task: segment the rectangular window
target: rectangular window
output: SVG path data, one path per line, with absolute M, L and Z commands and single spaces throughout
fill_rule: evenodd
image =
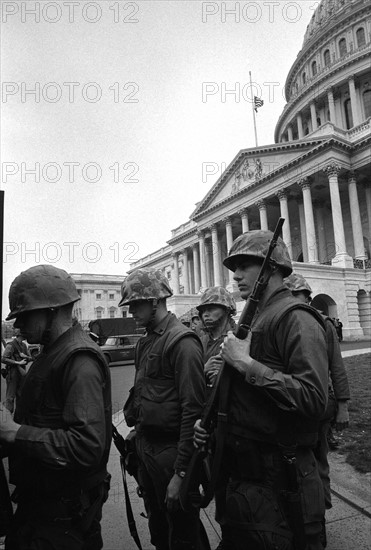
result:
M 102 298 L 102 297 L 101 293 L 97 293 L 96 295 L 96 299 L 99 300 L 103 299 Z
M 101 319 L 102 317 L 102 312 L 101 310 L 97 310 L 96 315 L 97 313 L 97 319 Z
M 115 298 L 115 294 L 114 293 L 110 293 L 109 295 L 109 299 L 112 300 L 116 299 Z
M 115 318 L 115 311 L 114 310 L 110 310 L 110 318 Z

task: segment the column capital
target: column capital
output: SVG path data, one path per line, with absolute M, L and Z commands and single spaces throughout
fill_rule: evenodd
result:
M 335 162 L 332 162 L 324 168 L 324 171 L 327 175 L 329 177 L 333 176 L 337 176 L 341 170 L 341 169 L 340 165 Z
M 175 251 L 171 253 L 171 256 L 174 261 L 178 259 L 179 253 L 178 251 Z
M 276 195 L 279 199 L 280 201 L 283 200 L 287 200 L 288 196 L 287 190 L 286 189 L 282 189 L 278 191 L 277 191 Z
M 196 242 L 191 244 L 192 250 L 194 250 L 200 245 L 198 244 L 200 243 Z
M 357 174 L 355 170 L 350 170 L 348 173 L 348 183 L 352 181 L 357 181 Z
M 217 231 L 217 227 L 216 223 L 212 223 L 207 227 L 209 228 L 211 232 Z
M 197 229 L 196 233 L 198 238 L 201 239 L 205 238 L 205 234 L 204 230 L 200 229 Z
M 189 247 L 186 246 L 180 250 L 179 253 L 180 253 L 184 256 L 185 256 L 189 253 L 188 252 Z
M 302 178 L 297 182 L 299 186 L 300 186 L 302 190 L 306 189 L 310 189 L 312 182 L 310 178 L 309 177 L 305 177 L 303 178 Z
M 225 216 L 227 217 L 222 218 L 222 222 L 225 226 L 230 225 L 231 227 L 232 223 L 232 220 L 230 216 Z
M 258 210 L 265 210 L 266 208 L 266 204 L 264 199 L 261 199 L 255 202 L 256 206 L 260 209 Z
M 243 208 L 238 211 L 238 216 L 239 214 L 242 218 L 242 216 L 246 216 L 248 215 L 247 210 L 246 208 Z

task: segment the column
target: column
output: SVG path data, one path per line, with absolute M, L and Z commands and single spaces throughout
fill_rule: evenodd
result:
M 297 199 L 299 214 L 300 231 L 301 237 L 301 242 L 303 258 L 303 262 L 308 262 L 308 251 L 307 240 L 306 227 L 305 222 L 304 207 L 303 203 L 301 199 Z
M 311 194 L 311 183 L 309 178 L 302 178 L 298 183 L 302 190 L 303 196 L 304 212 L 306 231 L 307 239 L 308 261 L 310 263 L 318 263 L 318 253 L 315 229 L 313 209 Z
M 178 257 L 178 253 L 174 253 L 172 254 L 173 266 L 173 282 L 172 286 L 173 292 L 176 296 L 177 295 L 179 294 L 179 274 Z
M 265 203 L 264 200 L 260 200 L 255 204 L 257 205 L 259 209 L 260 221 L 261 229 L 264 230 L 268 230 L 268 229 L 267 208 Z
M 228 251 L 231 249 L 233 241 L 232 222 L 230 217 L 227 217 L 223 219 L 223 223 L 225 224 L 226 234 L 227 247 Z M 233 285 L 233 272 L 229 270 L 228 271 L 228 286 Z
M 223 286 L 222 281 L 221 269 L 220 260 L 220 247 L 218 237 L 217 228 L 216 224 L 212 224 L 210 227 L 212 239 L 212 251 L 213 259 L 214 277 L 214 281 L 216 286 Z
M 248 214 L 246 209 L 242 209 L 237 213 L 240 215 L 242 223 L 242 233 L 247 232 L 249 231 L 249 227 Z
M 348 187 L 350 207 L 352 228 L 353 234 L 354 251 L 355 259 L 366 259 L 363 240 L 363 234 L 361 220 L 360 210 L 358 198 L 358 194 L 357 187 L 356 176 L 354 172 L 349 172 Z
M 289 142 L 293 141 L 293 132 L 291 124 L 290 126 L 289 124 L 287 129 L 288 133 L 288 140 Z
M 329 89 L 327 93 L 328 102 L 329 106 L 330 116 L 330 122 L 336 125 L 336 116 L 334 98 L 332 89 Z
M 297 116 L 296 121 L 297 119 L 298 134 L 298 138 L 301 139 L 305 136 L 304 135 L 302 119 L 301 113 L 298 113 Z
M 327 252 L 326 230 L 325 226 L 325 222 L 324 207 L 322 202 L 318 201 L 312 201 L 315 206 L 317 227 L 318 241 L 318 252 L 319 262 L 323 263 L 328 261 Z
M 332 214 L 333 227 L 335 242 L 336 255 L 332 260 L 332 264 L 341 267 L 353 267 L 353 261 L 348 255 L 346 249 L 345 233 L 344 228 L 340 197 L 338 181 L 338 175 L 341 169 L 340 166 L 335 163 L 331 163 L 324 170 L 328 177 L 330 193 Z
M 186 248 L 182 251 L 183 255 L 183 280 L 184 294 L 188 294 L 190 293 L 189 282 L 189 277 L 188 272 L 189 268 L 188 255 L 188 249 Z
M 198 231 L 197 233 L 199 240 L 200 261 L 201 281 L 201 289 L 199 289 L 203 291 L 207 288 L 208 284 L 207 285 L 206 256 L 205 237 L 203 231 Z
M 210 256 L 211 243 L 210 242 L 205 240 L 205 249 L 206 269 L 206 278 L 207 284 L 206 282 L 206 287 L 214 286 L 214 282 L 213 280 L 211 267 Z
M 315 104 L 314 102 L 311 102 L 310 105 L 311 119 L 312 125 L 312 129 L 314 132 L 317 128 L 317 116 Z
M 371 187 L 370 183 L 366 183 L 365 185 L 364 183 L 364 188 L 366 200 L 367 215 L 369 232 L 368 233 L 369 246 L 371 249 Z
M 361 117 L 359 112 L 359 108 L 355 86 L 354 75 L 348 78 L 348 80 L 350 97 L 351 101 L 351 107 L 353 119 L 353 125 L 356 126 L 360 124 L 361 122 Z
M 198 244 L 194 243 L 192 246 L 193 255 L 194 277 L 194 293 L 196 294 L 199 292 L 200 288 L 200 266 L 199 257 Z
M 280 203 L 280 211 L 281 217 L 285 219 L 285 221 L 282 227 L 282 236 L 285 243 L 288 249 L 291 259 L 293 259 L 293 255 L 291 235 L 290 226 L 289 214 L 288 205 L 288 199 L 286 190 L 281 190 L 277 192 Z

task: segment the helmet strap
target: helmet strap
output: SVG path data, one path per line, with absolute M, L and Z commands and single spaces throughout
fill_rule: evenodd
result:
M 148 329 L 146 330 L 151 330 L 154 328 L 155 324 L 155 319 L 157 311 L 158 302 L 157 298 L 154 298 L 151 300 L 152 304 L 152 311 L 150 319 L 146 328 Z
M 48 309 L 47 325 L 42 335 L 40 344 L 47 346 L 50 342 L 51 338 L 51 334 L 52 324 L 56 314 L 56 309 L 52 308 Z

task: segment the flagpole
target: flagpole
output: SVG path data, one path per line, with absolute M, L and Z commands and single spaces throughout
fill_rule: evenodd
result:
M 250 86 L 252 97 L 252 104 L 253 120 L 254 126 L 255 142 L 255 146 L 258 147 L 257 129 L 256 126 L 255 110 L 255 106 L 254 95 L 252 85 L 252 80 L 251 71 L 249 71 L 250 82 Z

